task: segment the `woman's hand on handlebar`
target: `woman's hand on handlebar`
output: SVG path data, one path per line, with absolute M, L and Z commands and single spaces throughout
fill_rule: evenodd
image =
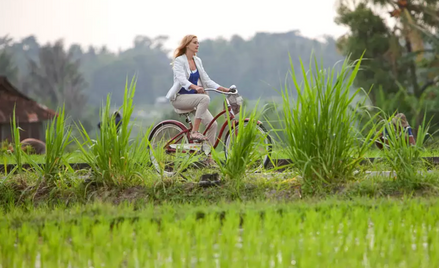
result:
M 230 87 L 230 88 L 219 87 L 218 90 L 225 92 L 232 93 L 236 93 L 237 91 L 236 87 L 237 86 L 233 85 L 231 86 Z
M 195 89 L 196 90 L 198 94 L 204 94 L 205 92 L 204 88 L 200 86 L 196 86 Z
M 230 92 L 230 89 L 228 88 L 222 87 L 218 87 L 217 90 L 219 91 L 226 92 Z
M 230 86 L 230 88 L 221 87 L 215 88 L 203 88 L 198 86 L 192 85 L 191 88 L 197 90 L 197 94 L 198 92 L 200 94 L 208 91 L 212 91 L 229 95 L 232 94 L 237 94 L 238 91 L 237 90 L 235 85 Z M 201 92 L 198 90 L 200 89 L 204 90 Z

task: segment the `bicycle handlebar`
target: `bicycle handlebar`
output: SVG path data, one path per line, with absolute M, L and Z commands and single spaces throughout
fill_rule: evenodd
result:
M 233 86 L 230 86 L 230 91 L 228 92 L 219 91 L 219 90 L 212 88 L 206 88 L 203 90 L 208 91 L 212 91 L 223 94 L 228 95 L 233 95 L 238 94 L 238 91 L 235 85 L 231 85 Z

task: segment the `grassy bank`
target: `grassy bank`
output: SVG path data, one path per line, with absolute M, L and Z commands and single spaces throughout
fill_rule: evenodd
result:
M 0 207 L 18 207 L 31 205 L 36 207 L 48 205 L 69 204 L 87 204 L 95 202 L 104 202 L 110 204 L 119 204 L 125 202 L 135 204 L 140 203 L 161 205 L 168 203 L 183 204 L 216 203 L 220 202 L 253 201 L 276 202 L 280 201 L 293 202 L 300 200 L 314 198 L 324 199 L 335 197 L 346 200 L 359 197 L 377 198 L 384 197 L 394 198 L 411 197 L 435 197 L 439 192 L 439 171 L 433 169 L 428 173 L 420 174 L 413 178 L 414 184 L 406 184 L 398 180 L 395 174 L 377 174 L 359 173 L 355 179 L 335 186 L 328 186 L 324 191 L 317 193 L 310 193 L 302 190 L 302 180 L 298 174 L 290 171 L 276 173 L 250 174 L 243 178 L 238 190 L 235 182 L 222 179 L 219 183 L 207 185 L 201 181 L 204 175 L 218 173 L 218 171 L 206 169 L 188 171 L 183 177 L 162 178 L 153 173 L 148 177 L 120 185 L 106 185 L 90 179 L 90 171 L 79 171 L 62 178 L 54 185 L 50 185 L 36 176 L 28 176 L 16 175 L 4 183 L 0 184 Z

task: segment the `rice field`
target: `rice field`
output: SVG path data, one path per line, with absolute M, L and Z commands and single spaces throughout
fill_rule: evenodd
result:
M 289 204 L 271 203 L 234 203 L 213 205 L 168 205 L 158 206 L 148 205 L 141 207 L 130 205 L 111 206 L 99 204 L 66 208 L 63 204 L 55 208 L 11 208 L 0 213 L 0 267 L 221 267 L 439 267 L 439 258 L 435 257 L 439 251 L 439 202 L 435 200 L 358 200 L 351 201 L 298 202 Z

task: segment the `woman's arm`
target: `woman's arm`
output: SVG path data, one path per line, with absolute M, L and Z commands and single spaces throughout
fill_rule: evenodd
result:
M 188 79 L 186 76 L 184 68 L 185 68 L 183 59 L 179 57 L 177 57 L 174 62 L 173 71 L 174 71 L 174 75 L 177 79 L 180 84 L 183 87 L 187 90 L 189 90 L 192 84 Z

